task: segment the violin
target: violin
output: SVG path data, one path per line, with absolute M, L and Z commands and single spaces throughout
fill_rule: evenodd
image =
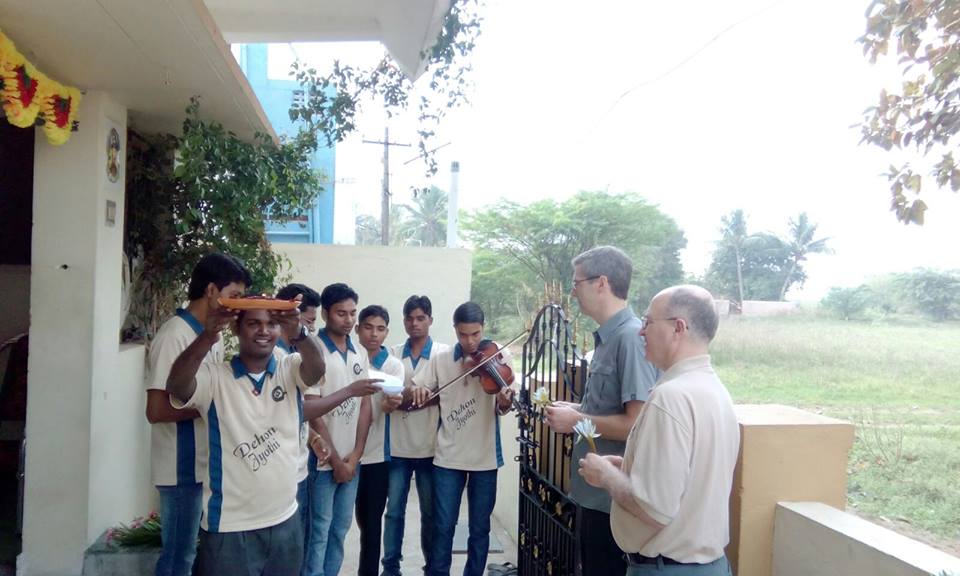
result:
M 437 398 L 442 391 L 451 385 L 471 375 L 479 375 L 484 391 L 491 395 L 499 393 L 503 388 L 508 387 L 515 381 L 513 371 L 509 366 L 502 362 L 502 351 L 526 335 L 526 330 L 498 349 L 492 340 L 482 340 L 476 351 L 464 359 L 468 369 L 461 374 L 441 386 L 433 392 L 421 403 L 417 405 L 410 404 L 405 410 L 421 408 Z M 520 408 L 515 394 L 512 400 L 513 408 Z
M 502 353 L 492 340 L 482 340 L 475 351 L 466 358 L 464 363 L 467 370 L 482 364 L 482 368 L 475 373 L 480 379 L 483 390 L 487 393 L 493 395 L 498 394 L 502 389 L 514 384 L 514 374 L 512 368 L 503 361 Z

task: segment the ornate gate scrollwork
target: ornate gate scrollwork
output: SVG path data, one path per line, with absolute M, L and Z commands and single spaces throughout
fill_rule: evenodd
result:
M 518 561 L 521 576 L 579 576 L 579 507 L 567 495 L 571 471 L 576 474 L 571 458 L 573 442 L 571 435 L 556 434 L 546 425 L 542 406 L 534 404 L 534 392 L 544 387 L 551 401 L 579 402 L 586 377 L 586 362 L 578 352 L 568 319 L 559 305 L 549 303 L 538 312 L 527 340 L 523 347 L 519 413 L 520 471 L 519 540 Z

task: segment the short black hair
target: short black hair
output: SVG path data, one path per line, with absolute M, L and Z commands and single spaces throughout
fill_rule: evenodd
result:
M 454 324 L 475 323 L 484 324 L 485 319 L 483 310 L 476 302 L 467 302 L 458 306 L 455 310 L 453 316 L 453 320 Z
M 390 320 L 388 311 L 383 306 L 377 305 L 369 305 L 363 309 L 359 314 L 358 320 L 358 324 L 362 324 L 366 319 L 372 316 L 382 318 L 388 327 L 389 326 Z
M 332 306 L 344 300 L 351 299 L 357 304 L 359 300 L 358 294 L 354 290 L 344 283 L 335 283 L 329 285 L 324 288 L 320 296 L 321 305 L 323 310 L 329 311 Z
M 404 317 L 409 316 L 415 309 L 421 309 L 427 316 L 432 317 L 432 304 L 429 298 L 425 295 L 411 295 L 406 301 L 403 307 L 403 313 Z
M 188 299 L 192 301 L 203 297 L 208 285 L 213 282 L 219 290 L 234 282 L 241 283 L 246 287 L 251 287 L 252 279 L 250 273 L 244 264 L 238 258 L 225 254 L 216 252 L 204 256 L 195 266 L 192 272 L 188 290 Z
M 320 307 L 321 303 L 320 295 L 313 289 L 303 284 L 297 283 L 291 283 L 281 288 L 276 294 L 276 298 L 280 299 L 291 300 L 297 296 L 302 294 L 302 300 L 299 308 L 301 312 L 305 311 L 310 307 Z

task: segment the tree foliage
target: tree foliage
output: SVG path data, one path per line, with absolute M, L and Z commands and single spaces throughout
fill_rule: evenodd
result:
M 390 235 L 389 244 L 393 246 L 441 246 L 446 244 L 447 193 L 439 188 L 433 186 L 417 191 L 411 204 L 398 204 L 390 213 Z M 361 245 L 381 245 L 381 218 L 367 214 L 363 214 L 356 217 L 356 244 Z
M 918 311 L 932 320 L 939 322 L 960 318 L 960 275 L 956 272 L 948 272 L 926 269 L 920 269 L 908 274 L 899 275 L 898 281 L 904 296 L 913 302 Z
M 817 225 L 811 223 L 805 212 L 788 222 L 788 234 L 783 237 L 768 233 L 749 233 L 745 216 L 741 210 L 736 210 L 721 219 L 720 237 L 704 280 L 715 294 L 724 296 L 736 302 L 747 300 L 783 300 L 791 287 L 802 286 L 807 277 L 803 266 L 808 254 L 828 252 L 827 238 L 815 238 Z
M 282 264 L 280 257 L 272 252 L 265 233 L 264 216 L 269 210 L 272 218 L 289 218 L 307 209 L 321 190 L 319 176 L 309 165 L 309 143 L 298 139 L 277 145 L 267 135 L 257 134 L 252 143 L 241 140 L 217 123 L 201 120 L 199 99 L 193 97 L 180 136 L 162 135 L 154 137 L 133 136 L 128 147 L 128 194 L 126 224 L 125 253 L 140 262 L 133 289 L 135 295 L 130 319 L 137 329 L 150 337 L 159 325 L 185 298 L 185 288 L 193 267 L 202 256 L 214 250 L 230 253 L 246 262 L 253 276 L 255 290 L 271 291 Z
M 954 193 L 960 190 L 960 167 L 956 164 L 952 150 L 960 123 L 960 4 L 955 0 L 873 0 L 867 10 L 866 32 L 860 39 L 866 56 L 873 62 L 890 51 L 892 43 L 900 65 L 903 79 L 899 89 L 881 91 L 877 104 L 866 109 L 861 125 L 862 141 L 888 150 L 906 148 L 915 150 L 923 156 L 939 157 L 928 171 L 939 188 L 949 186 Z M 887 174 L 892 197 L 891 208 L 901 222 L 922 224 L 927 206 L 920 196 L 925 170 L 916 169 L 907 163 L 900 166 L 891 165 Z
M 874 302 L 872 293 L 867 286 L 863 285 L 853 288 L 841 288 L 837 287 L 831 288 L 827 295 L 821 300 L 820 305 L 827 310 L 833 313 L 842 319 L 847 321 L 862 318 L 866 311 Z
M 448 196 L 446 192 L 435 186 L 426 188 L 415 191 L 413 201 L 409 204 L 398 204 L 397 208 L 406 216 L 402 219 L 400 234 L 407 244 L 414 244 L 422 246 L 440 246 L 445 244 L 446 240 L 447 213 L 448 207 Z
M 635 194 L 609 194 L 605 192 L 581 192 L 562 203 L 548 198 L 525 206 L 508 200 L 464 216 L 462 224 L 465 234 L 476 247 L 483 247 L 482 258 L 475 256 L 473 298 L 491 302 L 499 300 L 511 301 L 527 287 L 532 295 L 540 294 L 544 285 L 558 282 L 569 291 L 573 274 L 572 259 L 580 253 L 595 246 L 608 244 L 620 247 L 634 260 L 634 273 L 631 289 L 631 302 L 642 309 L 657 290 L 683 280 L 683 273 L 678 252 L 687 244 L 683 234 L 672 219 Z M 475 283 L 479 276 L 500 276 L 497 282 Z
M 424 54 L 429 90 L 415 91 L 413 84 L 387 53 L 374 68 L 366 69 L 335 62 L 332 70 L 323 72 L 299 62 L 292 63 L 291 74 L 304 88 L 304 103 L 291 107 L 289 114 L 292 121 L 303 121 L 311 132 L 324 135 L 327 145 L 340 141 L 355 129 L 355 117 L 363 101 L 377 99 L 390 115 L 409 108 L 411 94 L 415 94 L 419 125 L 418 147 L 431 175 L 438 169 L 428 144 L 446 111 L 467 102 L 467 93 L 470 87 L 469 74 L 472 68 L 469 56 L 475 47 L 480 30 L 479 0 L 454 0 L 444 19 L 443 26 L 434 46 Z

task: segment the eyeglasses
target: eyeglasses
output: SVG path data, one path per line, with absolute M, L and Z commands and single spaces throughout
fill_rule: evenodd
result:
M 579 283 L 591 281 L 598 279 L 603 275 L 594 275 L 596 276 L 591 276 L 586 278 L 578 279 L 573 279 L 573 287 L 575 288 L 577 287 Z
M 641 317 L 642 326 L 645 328 L 658 321 L 676 321 L 682 318 L 677 317 L 655 318 L 645 315 Z

